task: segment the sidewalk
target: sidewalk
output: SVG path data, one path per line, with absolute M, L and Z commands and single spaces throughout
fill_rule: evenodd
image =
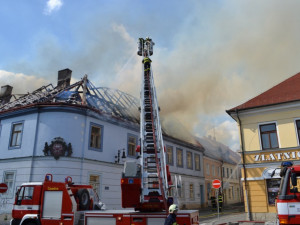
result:
M 247 213 L 245 213 L 244 209 L 244 205 L 238 204 L 236 205 L 226 206 L 224 207 L 222 212 L 219 213 L 219 218 L 217 212 L 213 211 L 209 208 L 200 209 L 199 212 L 199 217 L 200 225 L 237 225 L 235 224 L 244 225 L 276 225 L 275 221 L 261 221 L 259 222 L 247 221 Z M 0 215 L 0 225 L 9 225 L 10 218 L 10 214 L 6 219 L 8 220 L 4 220 L 4 215 Z
M 244 209 L 244 205 L 239 204 L 235 204 L 237 205 L 225 206 L 223 209 L 219 214 L 215 211 L 213 211 L 209 208 L 201 209 L 199 211 L 199 217 L 200 225 L 226 225 L 224 224 L 233 225 L 237 225 L 235 224 L 244 225 L 276 225 L 275 221 L 248 221 L 248 216 Z

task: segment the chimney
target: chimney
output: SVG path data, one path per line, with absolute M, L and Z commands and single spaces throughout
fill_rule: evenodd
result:
M 0 104 L 5 104 L 9 102 L 12 96 L 12 91 L 13 87 L 9 85 L 4 85 L 6 86 L 2 86 L 0 92 Z
M 58 81 L 57 86 L 60 87 L 64 88 L 70 85 L 71 76 L 72 74 L 72 70 L 71 70 L 67 68 L 68 69 L 65 69 L 58 71 Z

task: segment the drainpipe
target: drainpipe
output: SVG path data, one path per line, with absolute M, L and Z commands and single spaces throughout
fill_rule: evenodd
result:
M 248 219 L 251 221 L 252 221 L 252 216 L 250 210 L 250 205 L 248 193 L 248 189 L 247 176 L 245 164 L 245 156 L 244 143 L 243 139 L 244 140 L 242 129 L 242 126 L 241 121 L 238 114 L 238 109 L 236 109 L 236 113 L 239 125 L 240 131 L 241 142 L 241 146 L 243 162 L 242 164 L 243 166 L 244 175 L 245 191 L 247 202 Z
M 87 115 L 88 113 L 86 108 L 85 117 L 85 119 L 82 138 L 83 139 L 82 142 L 82 150 L 81 154 L 80 167 L 80 184 L 84 183 L 83 180 L 83 172 L 84 158 L 84 154 L 86 143 L 86 132 L 85 132 L 87 128 L 87 119 L 88 115 Z
M 225 199 L 224 196 L 225 198 L 224 193 L 224 186 L 223 175 L 224 177 L 223 170 L 223 166 L 224 162 L 222 158 L 221 163 L 221 169 L 220 167 L 221 173 L 221 191 L 224 204 L 225 206 Z
M 37 117 L 36 124 L 35 135 L 34 144 L 32 156 L 31 162 L 30 173 L 29 182 L 32 182 L 33 173 L 33 169 L 34 159 L 36 152 L 38 135 L 39 131 L 38 133 L 40 118 L 40 109 L 38 106 L 37 111 Z

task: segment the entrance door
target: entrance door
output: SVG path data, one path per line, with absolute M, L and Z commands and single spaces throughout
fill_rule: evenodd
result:
M 203 206 L 204 204 L 204 200 L 205 202 L 204 197 L 204 186 L 202 185 L 200 185 L 200 205 Z

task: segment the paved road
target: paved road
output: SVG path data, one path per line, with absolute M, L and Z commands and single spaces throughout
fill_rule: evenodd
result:
M 241 225 L 276 225 L 275 221 L 266 221 L 256 222 L 248 221 L 247 214 L 244 209 L 244 205 L 235 205 L 228 207 L 228 206 L 223 209 L 223 212 L 218 213 L 209 209 L 200 209 L 199 211 L 200 221 L 200 225 L 219 225 L 223 224 L 234 225 L 238 224 Z
M 219 214 L 215 211 L 210 210 L 212 209 L 200 209 L 199 211 L 200 221 L 200 225 L 222 225 L 220 224 L 236 225 L 238 221 L 247 221 L 247 215 L 244 211 L 244 206 L 242 205 L 233 205 L 235 206 L 225 207 L 223 212 L 220 212 Z M 239 225 L 275 225 L 275 221 L 266 221 L 261 223 L 247 222 L 239 223 Z M 0 225 L 9 225 L 9 220 L 4 220 L 0 216 Z

